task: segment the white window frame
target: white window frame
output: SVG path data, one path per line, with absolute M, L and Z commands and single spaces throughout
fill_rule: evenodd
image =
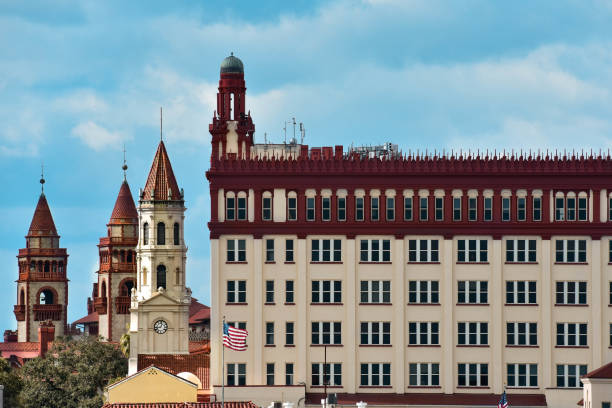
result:
M 285 262 L 287 263 L 291 263 L 295 262 L 294 244 L 294 240 L 292 239 L 285 239 Z
M 489 326 L 488 322 L 457 322 L 457 345 L 464 346 L 485 345 L 489 345 L 489 334 L 488 330 Z M 472 335 L 476 335 L 476 342 L 472 343 L 470 339 Z M 461 330 L 462 324 L 465 329 L 462 335 Z M 461 343 L 461 338 L 463 334 L 464 338 L 464 343 Z M 486 336 L 486 342 L 483 342 L 482 336 Z M 475 328 L 475 331 L 472 331 L 472 328 Z M 483 327 L 487 329 L 485 331 Z M 476 325 L 473 327 L 471 326 Z
M 275 322 L 271 321 L 267 321 L 269 322 L 265 322 L 265 345 L 268 346 L 274 346 L 275 344 Z
M 488 281 L 461 281 L 461 280 L 457 282 L 457 304 L 488 304 Z M 460 300 L 460 295 L 463 295 L 464 302 Z M 471 301 L 471 297 L 475 296 L 475 301 Z
M 555 281 L 555 304 L 560 305 L 588 305 L 588 281 Z M 570 295 L 574 296 L 574 302 L 569 302 Z M 584 302 L 579 301 L 581 296 L 585 297 L 584 298 Z M 561 284 L 561 290 L 559 290 L 559 284 Z M 561 296 L 561 299 L 558 297 Z
M 226 302 L 229 304 L 241 304 L 247 302 L 247 291 L 246 280 L 227 280 L 226 287 Z M 230 282 L 233 282 L 234 288 L 233 292 L 230 290 L 229 285 Z M 230 301 L 230 293 L 232 293 L 234 297 L 234 301 Z M 240 299 L 242 292 L 244 295 L 244 301 L 241 301 Z M 244 290 L 240 290 L 241 282 L 243 282 Z
M 425 322 L 418 322 L 412 321 L 408 323 L 408 345 L 440 345 L 440 323 L 431 321 Z M 411 341 L 411 335 L 416 336 L 416 342 Z M 422 336 L 426 336 L 424 343 L 422 340 Z
M 226 363 L 226 377 L 228 385 L 233 386 L 237 386 L 246 385 L 246 363 Z M 241 377 L 243 380 L 242 385 L 240 381 Z M 233 377 L 233 381 L 229 380 Z M 232 381 L 234 383 L 231 385 L 230 385 Z M 230 370 L 230 366 L 232 367 Z
M 306 221 L 315 221 L 316 217 L 316 197 L 310 197 L 308 196 L 305 198 L 306 202 Z
M 408 241 L 408 259 L 410 263 L 439 263 L 439 241 L 436 239 L 412 239 Z M 436 249 L 432 249 L 433 242 L 435 242 Z M 422 250 L 423 243 L 425 244 L 426 248 Z M 411 256 L 411 253 L 414 253 L 414 257 Z
M 328 362 L 329 369 L 330 370 L 325 370 L 325 363 L 311 363 L 311 368 L 312 372 L 311 379 L 317 376 L 317 381 L 312 381 L 311 386 L 319 387 L 323 387 L 325 380 L 324 376 L 326 371 L 329 378 L 328 386 L 342 386 L 342 364 L 340 363 Z M 316 372 L 315 371 L 315 367 L 317 367 Z M 338 379 L 341 381 L 336 381 Z
M 360 283 L 360 303 L 375 304 L 391 304 L 391 280 L 361 280 Z M 374 289 L 375 283 L 379 286 L 377 290 Z M 388 283 L 389 290 L 385 290 L 385 285 L 386 287 Z M 366 301 L 364 301 L 364 293 L 366 293 Z M 364 283 L 366 283 L 366 289 L 364 292 Z M 378 301 L 374 301 L 375 295 L 378 299 Z M 385 302 L 385 297 L 389 300 Z
M 576 323 L 570 323 L 556 322 L 556 346 L 565 347 L 588 347 L 588 324 L 584 322 Z M 562 327 L 563 333 L 558 332 Z M 561 339 L 563 344 L 559 344 Z M 583 332 L 580 331 L 584 328 Z M 571 331 L 574 333 L 569 333 Z
M 272 204 L 273 198 L 270 196 L 263 196 L 262 199 L 262 212 L 261 216 L 263 221 L 271 221 L 273 216 L 272 209 Z M 267 212 L 267 217 L 266 215 Z
M 532 263 L 537 262 L 537 239 L 506 239 L 505 250 L 505 263 Z M 509 255 L 513 255 L 511 260 Z M 512 249 L 508 247 L 512 245 Z M 522 248 L 518 249 L 520 245 Z M 522 257 L 522 260 L 518 259 Z
M 365 198 L 361 196 L 357 196 L 356 198 L 355 196 L 355 220 L 358 221 L 364 221 L 365 219 Z
M 586 239 L 567 240 L 569 239 L 556 239 L 555 242 L 555 263 L 586 263 L 588 259 L 587 254 L 588 245 Z M 573 250 L 569 250 L 570 242 L 573 242 Z M 580 247 L 583 242 L 584 244 L 584 250 L 581 250 Z M 581 254 L 585 255 L 584 256 L 584 260 L 580 260 Z M 573 260 L 569 261 L 571 253 Z M 561 242 L 561 249 L 559 249 L 559 242 Z M 559 255 L 561 255 L 561 260 L 559 260 Z
M 489 386 L 488 377 L 489 372 L 487 363 L 458 363 L 457 369 L 458 377 L 458 387 L 482 387 Z M 470 383 L 470 377 L 475 376 L 476 382 L 473 384 Z M 461 370 L 462 366 L 465 371 L 462 375 Z M 484 378 L 487 381 L 483 381 Z
M 275 240 L 273 239 L 265 239 L 265 262 L 271 262 L 271 263 L 275 262 Z
M 407 221 L 412 221 L 413 219 L 413 207 L 414 209 L 413 202 L 413 197 L 406 197 L 405 195 L 404 200 L 404 220 Z M 409 215 L 409 217 L 406 216 Z
M 379 240 L 375 239 L 362 239 L 360 242 L 360 253 L 359 262 L 376 263 L 391 263 L 391 241 L 388 239 L 383 239 Z M 384 249 L 386 245 L 387 249 Z
M 427 221 L 428 219 L 428 197 L 419 197 L 419 220 L 422 221 Z M 425 215 L 425 217 L 422 216 Z
M 342 322 L 338 321 L 311 321 L 311 341 L 312 345 L 342 345 Z M 329 343 L 324 342 L 325 335 L 329 336 Z M 340 337 L 337 339 L 336 337 Z
M 462 198 L 463 197 L 459 196 L 457 197 L 453 197 L 452 201 L 453 203 L 453 212 L 452 221 L 456 222 L 461 221 L 462 221 Z
M 510 305 L 513 304 L 526 304 L 537 305 L 537 281 L 506 281 L 506 304 Z M 519 288 L 519 282 L 523 282 L 525 290 L 520 292 Z M 530 294 L 535 294 L 536 300 L 535 302 L 530 302 Z M 524 296 L 525 302 L 519 302 L 519 296 L 523 291 L 522 295 Z M 511 292 L 513 298 L 513 302 L 508 302 L 508 296 Z M 508 290 L 508 283 L 510 283 L 512 287 L 511 291 Z M 535 284 L 535 287 L 532 291 L 532 287 L 531 283 Z
M 295 221 L 298 219 L 297 206 L 297 197 L 287 197 L 287 220 L 290 221 Z
M 236 198 L 238 197 L 232 196 L 226 196 L 225 199 L 225 219 L 229 221 L 233 221 L 237 219 L 236 208 Z M 232 204 L 230 206 L 230 199 Z M 230 217 L 230 213 L 231 211 L 231 215 Z
M 321 199 L 321 220 L 324 221 L 331 221 L 331 197 L 327 196 L 323 196 Z
M 360 363 L 360 387 L 386 387 L 391 386 L 391 363 Z M 366 374 L 363 373 L 364 368 L 366 368 Z M 377 373 L 374 373 L 374 366 L 376 369 Z M 387 373 L 385 373 L 385 369 L 389 369 Z M 367 379 L 368 380 L 364 383 L 363 379 Z
M 580 381 L 580 377 L 588 372 L 587 365 L 577 364 L 557 364 L 556 377 L 556 384 L 557 388 L 570 388 L 574 389 L 582 388 L 582 382 Z M 561 385 L 559 381 L 560 377 L 562 378 L 564 383 Z M 575 383 L 574 387 L 569 385 L 570 381 Z M 573 368 L 574 373 L 570 375 L 571 368 Z M 560 374 L 560 368 L 562 372 L 560 376 Z
M 577 197 L 573 196 L 566 198 L 566 220 L 569 221 L 576 221 L 577 217 Z
M 285 303 L 286 303 L 290 304 L 295 303 L 295 284 L 293 280 L 285 280 Z
M 506 370 L 508 387 L 517 388 L 538 388 L 538 382 L 537 363 L 509 363 Z M 513 372 L 511 374 L 511 367 Z
M 501 217 L 501 221 L 503 222 L 507 222 L 511 221 L 511 197 L 502 197 L 501 200 L 502 206 Z
M 526 221 L 527 217 L 526 201 L 526 197 L 517 197 L 516 201 L 517 209 L 516 207 L 517 213 L 517 221 Z
M 580 197 L 580 195 L 577 199 L 577 220 L 580 221 L 588 221 L 588 215 L 589 211 L 588 204 L 588 197 Z
M 443 221 L 444 219 L 444 197 L 434 197 L 434 220 L 437 221 Z
M 226 239 L 226 262 L 247 262 L 246 257 L 246 239 Z M 233 260 L 229 259 L 233 256 Z
M 395 197 L 386 197 L 386 207 L 385 211 L 386 215 L 386 220 L 389 221 L 394 221 L 395 219 Z M 391 215 L 392 216 L 390 218 L 389 215 Z M 390 213 L 391 210 L 391 214 Z
M 376 196 L 371 196 L 370 199 L 370 220 L 373 221 L 379 221 L 380 219 L 380 197 Z
M 294 346 L 295 344 L 295 322 L 291 321 L 286 321 L 285 324 L 285 346 Z
M 465 263 L 484 262 L 488 262 L 488 240 L 476 239 L 459 239 L 457 242 L 457 263 Z M 463 255 L 463 260 L 461 260 L 461 255 Z M 463 245 L 463 249 L 461 248 Z
M 506 345 L 511 346 L 537 346 L 538 344 L 537 322 L 506 322 Z M 532 338 L 535 334 L 535 343 L 532 342 Z M 521 338 L 525 338 L 523 342 L 521 342 Z
M 338 239 L 311 239 L 311 262 L 323 263 L 332 262 L 342 262 L 342 240 Z M 336 249 L 336 244 L 339 243 L 340 249 Z M 329 257 L 326 261 L 326 254 Z M 315 248 L 316 245 L 319 248 Z M 315 241 L 317 243 L 315 246 Z M 328 248 L 326 249 L 326 245 Z
M 342 302 L 342 280 L 311 280 L 311 300 L 313 304 L 337 304 Z M 329 296 L 330 301 L 328 302 L 324 301 L 326 296 Z M 318 290 L 314 290 L 315 282 L 317 282 Z M 329 291 L 324 289 L 327 284 L 329 284 Z M 318 296 L 318 301 L 315 300 L 315 292 Z
M 237 197 L 236 198 L 236 220 L 242 221 L 247 220 L 248 216 L 247 211 L 247 199 L 248 198 L 239 196 Z
M 266 280 L 265 283 L 265 303 L 268 304 L 274 304 L 275 296 L 275 287 L 274 280 Z
M 439 288 L 440 288 L 439 281 L 427 280 L 413 280 L 408 282 L 408 304 L 439 304 L 440 295 Z M 411 298 L 412 295 L 416 297 L 416 301 L 412 301 Z M 422 301 L 424 296 L 426 301 Z M 434 282 L 436 287 L 434 291 Z M 434 293 L 436 298 L 434 300 Z M 414 288 L 410 287 L 414 286 Z
M 554 207 L 555 215 L 554 220 L 557 221 L 565 221 L 565 198 L 563 197 L 554 197 Z
M 541 221 L 542 219 L 542 198 L 540 197 L 533 197 L 532 202 L 532 220 L 535 221 Z
M 340 221 L 346 221 L 346 213 L 347 215 L 346 208 L 346 198 L 344 197 L 337 197 L 337 220 Z
M 373 321 L 367 322 L 362 321 L 360 324 L 360 345 L 391 345 L 391 322 L 384 322 L 380 321 L 372 322 Z M 366 343 L 363 342 L 364 336 L 366 337 Z
M 440 385 L 440 378 L 439 363 L 409 363 L 409 387 L 435 387 Z
M 491 197 L 484 197 L 483 200 L 483 221 L 492 221 L 493 217 L 493 198 Z
M 275 363 L 273 362 L 271 363 L 266 363 L 266 385 L 269 386 L 274 386 L 275 382 Z

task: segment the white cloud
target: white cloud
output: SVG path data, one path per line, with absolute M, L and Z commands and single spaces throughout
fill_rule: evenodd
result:
M 72 136 L 78 138 L 89 147 L 97 151 L 107 148 L 114 149 L 120 149 L 122 146 L 121 142 L 125 139 L 120 132 L 112 132 L 102 127 L 91 121 L 83 122 L 74 127 L 71 132 Z

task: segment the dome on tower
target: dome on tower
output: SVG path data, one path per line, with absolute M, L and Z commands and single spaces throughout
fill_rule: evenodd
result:
M 244 67 L 242 61 L 231 53 L 231 55 L 225 58 L 222 62 L 220 68 L 220 73 L 244 73 Z

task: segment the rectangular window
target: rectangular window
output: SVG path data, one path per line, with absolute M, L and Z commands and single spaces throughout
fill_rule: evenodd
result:
M 356 203 L 355 221 L 363 221 L 364 219 L 364 198 L 362 197 L 356 197 L 355 201 Z
M 609 326 L 609 346 L 611 346 L 612 348 L 612 322 Z
M 518 346 L 535 346 L 538 344 L 537 333 L 537 323 L 533 322 L 506 322 L 507 334 L 507 345 Z
M 393 221 L 395 218 L 395 198 L 393 197 L 387 197 L 386 200 L 386 217 L 387 221 Z
M 420 216 L 420 220 L 423 221 L 427 221 L 428 219 L 428 197 L 421 197 L 420 196 L 419 201 L 420 209 L 419 207 Z
M 609 242 L 609 263 L 612 263 L 612 240 L 607 241 Z M 611 303 L 612 305 L 612 302 L 610 302 Z
M 312 374 L 311 383 L 312 386 L 321 386 L 325 385 L 332 386 L 342 386 L 342 376 L 341 363 L 313 363 L 311 366 L 312 370 Z
M 315 219 L 315 198 L 313 197 L 307 197 L 306 200 L 306 217 L 307 221 L 314 221 Z
M 360 322 L 360 345 L 391 345 L 391 337 L 390 322 Z
M 476 221 L 477 219 L 477 197 L 470 197 L 468 200 L 468 220 L 471 221 Z
M 508 387 L 537 387 L 538 385 L 537 364 L 507 364 L 507 383 Z
M 379 219 L 379 197 L 371 197 L 371 220 L 374 221 L 378 221 Z
M 587 346 L 587 323 L 556 323 L 557 333 L 557 346 Z
M 566 212 L 568 221 L 574 221 L 576 218 L 576 199 L 573 197 L 568 197 L 567 200 L 567 208 Z
M 488 240 L 471 240 L 458 240 L 457 243 L 458 250 L 457 257 L 457 262 L 461 263 L 464 262 L 488 262 Z
M 564 198 L 558 196 L 555 200 L 555 221 L 563 221 L 565 217 L 564 204 Z
M 262 218 L 264 221 L 268 221 L 272 219 L 272 198 L 270 197 L 264 197 L 262 200 Z
M 484 221 L 491 221 L 492 219 L 492 197 L 484 197 L 484 208 L 483 217 Z
M 285 366 L 285 385 L 293 385 L 294 383 L 294 364 L 292 363 L 286 363 Z
M 228 320 L 227 324 L 232 327 L 238 328 L 244 330 L 246 330 L 247 329 L 246 322 L 229 322 Z
M 295 197 L 289 197 L 287 200 L 287 206 L 288 212 L 287 217 L 289 221 L 293 221 L 297 220 L 297 198 Z
M 246 363 L 229 363 L 226 365 L 227 379 L 227 386 L 246 386 Z
M 286 280 L 285 283 L 285 303 L 289 304 L 294 303 L 294 281 L 292 280 Z
M 526 219 L 526 198 L 524 197 L 518 197 L 517 200 L 517 220 L 520 221 L 525 221 Z
M 227 280 L 227 303 L 246 303 L 246 281 L 244 280 L 235 281 L 233 280 Z
M 266 280 L 265 283 L 265 303 L 269 304 L 273 304 L 274 302 L 274 281 L 272 280 Z
M 542 217 L 542 201 L 541 197 L 533 197 L 533 221 L 541 221 Z
M 342 344 L 341 337 L 341 322 L 311 322 L 311 326 L 312 332 L 311 340 L 313 345 L 332 345 L 330 344 L 338 345 Z
M 337 220 L 340 221 L 345 221 L 346 219 L 346 198 L 344 197 L 338 197 L 337 202 Z
M 247 201 L 246 197 L 238 197 L 237 201 L 238 207 L 237 215 L 238 215 L 237 219 L 240 220 L 246 220 L 247 218 Z
M 274 262 L 274 239 L 266 239 L 266 259 L 265 257 L 266 262 Z
M 534 239 L 527 240 L 523 239 L 519 239 L 515 240 L 508 239 L 506 242 L 506 262 L 521 263 L 525 263 L 529 262 L 532 263 L 537 261 L 537 249 L 536 240 Z
M 360 369 L 360 386 L 391 386 L 391 363 L 362 363 Z
M 434 204 L 435 202 L 435 220 L 438 221 L 443 221 L 444 219 L 444 213 L 443 206 L 444 198 L 442 197 L 435 197 Z
M 409 245 L 408 258 L 409 262 L 439 262 L 439 251 L 438 240 L 409 240 Z
M 274 345 L 274 322 L 266 322 L 265 326 L 266 328 L 265 341 L 265 345 Z
M 458 345 L 488 345 L 488 322 L 458 322 Z
M 439 322 L 408 322 L 409 336 L 409 345 L 439 345 Z
M 563 305 L 587 305 L 587 281 L 556 281 L 556 304 Z
M 608 206 L 609 212 L 609 221 L 612 221 L 612 196 L 610 197 L 609 198 L 608 202 L 609 208 Z
M 587 374 L 587 365 L 562 364 L 564 365 L 557 365 L 557 387 L 562 388 L 582 388 L 582 383 L 579 378 Z
M 391 281 L 365 280 L 360 282 L 360 303 L 385 304 L 391 304 Z
M 235 198 L 233 197 L 226 197 L 226 220 L 235 220 Z
M 489 385 L 488 380 L 488 364 L 478 363 L 458 363 L 458 387 L 486 387 Z
M 285 242 L 285 262 L 294 262 L 294 240 L 292 239 L 286 239 Z
M 509 197 L 502 197 L 502 221 L 510 221 L 510 210 L 511 198 Z
M 319 303 L 342 303 L 342 281 L 336 280 L 312 280 L 312 303 L 318 304 Z
M 408 303 L 419 304 L 439 304 L 439 281 L 409 281 L 408 286 L 409 286 L 408 297 Z
M 413 198 L 411 197 L 404 197 L 404 220 L 409 221 L 413 220 L 413 214 L 412 216 L 413 210 Z
M 285 327 L 285 345 L 288 346 L 292 346 L 295 344 L 294 341 L 294 322 L 286 322 Z
M 275 364 L 273 363 L 267 363 L 266 366 L 266 385 L 271 386 L 275 385 L 274 384 L 274 368 Z
M 458 304 L 488 304 L 488 281 L 458 281 Z
M 360 245 L 360 262 L 391 262 L 391 257 L 390 240 L 361 240 Z
M 318 240 L 314 238 L 311 242 L 311 262 L 342 262 L 341 255 L 342 254 L 341 247 L 341 240 L 337 239 L 322 239 Z
M 536 292 L 537 285 L 536 281 L 506 281 L 506 304 L 537 304 L 537 290 Z
M 246 240 L 242 239 L 227 239 L 227 262 L 246 262 Z
M 409 363 L 409 386 L 419 386 L 423 387 L 432 386 L 440 386 L 439 373 L 439 363 Z
M 462 198 L 460 197 L 454 197 L 453 200 L 453 221 L 461 221 L 461 202 Z
M 578 220 L 581 221 L 587 221 L 588 219 L 588 214 L 587 203 L 588 201 L 586 197 L 579 197 L 578 200 Z
M 586 263 L 586 240 L 556 240 L 555 245 L 555 263 Z
M 322 220 L 325 221 L 330 221 L 331 217 L 331 201 L 330 197 L 322 197 Z

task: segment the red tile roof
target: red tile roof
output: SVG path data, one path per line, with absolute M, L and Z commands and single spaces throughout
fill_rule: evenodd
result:
M 451 394 L 435 393 L 408 393 L 404 394 L 382 393 L 359 393 L 355 394 L 337 393 L 338 404 L 343 405 L 354 405 L 361 400 L 371 405 L 433 405 L 437 406 L 448 405 L 496 406 L 500 398 L 500 394 L 458 393 Z M 511 407 L 520 407 L 547 406 L 546 399 L 544 394 L 508 394 L 507 398 Z M 306 393 L 306 404 L 319 404 L 324 395 L 317 393 Z
M 207 339 L 202 341 L 189 341 L 189 353 L 206 352 L 210 353 L 210 343 Z
M 99 321 L 99 317 L 97 312 L 95 311 L 86 316 L 74 322 L 73 324 L 83 324 L 94 323 Z
M 182 372 L 188 372 L 192 373 L 198 377 L 202 384 L 202 389 L 210 389 L 209 375 L 210 361 L 209 354 L 205 353 L 196 353 L 183 355 L 179 354 L 139 354 L 137 370 L 139 371 L 147 367 L 152 365 L 176 375 Z
M 222 408 L 222 402 L 167 402 L 165 403 L 122 403 L 106 404 L 101 408 Z M 225 408 L 259 408 L 251 402 L 244 402 L 240 401 L 236 402 L 232 401 L 225 401 Z
M 113 221 L 118 221 L 128 219 L 132 222 L 137 222 L 138 215 L 131 191 L 127 182 L 128 181 L 124 181 L 121 186 L 111 215 L 110 222 L 112 225 Z
M 200 323 L 205 320 L 210 319 L 210 307 L 202 304 L 198 302 L 196 298 L 192 298 L 192 300 L 189 311 L 190 318 L 189 319 L 189 324 L 195 324 Z
M 583 376 L 583 378 L 595 378 L 608 379 L 612 379 L 612 362 L 609 363 L 590 372 Z
M 32 352 L 39 350 L 39 342 L 2 342 L 0 345 L 0 352 L 17 352 L 21 351 Z
M 44 193 L 41 193 L 37 206 L 34 213 L 28 233 L 28 236 L 36 235 L 39 236 L 58 236 L 57 232 L 50 209 L 45 196 Z
M 152 164 L 143 193 L 143 200 L 160 200 L 164 201 L 169 200 L 168 194 L 170 189 L 171 195 L 170 200 L 181 200 L 180 193 L 164 143 L 160 141 L 159 145 Z

